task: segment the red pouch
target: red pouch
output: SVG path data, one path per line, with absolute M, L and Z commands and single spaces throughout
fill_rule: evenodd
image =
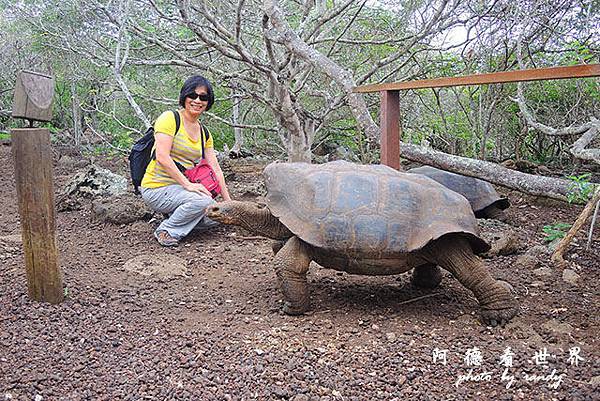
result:
M 205 159 L 201 159 L 200 163 L 198 163 L 195 167 L 185 170 L 184 174 L 190 182 L 196 183 L 200 183 L 211 193 L 213 198 L 222 192 L 216 176 L 215 172 Z

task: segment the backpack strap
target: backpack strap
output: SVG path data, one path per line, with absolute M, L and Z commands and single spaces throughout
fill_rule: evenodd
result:
M 181 123 L 180 116 L 179 112 L 176 110 L 171 111 L 173 112 L 175 120 L 176 126 L 174 136 L 176 136 L 180 128 Z
M 208 141 L 209 137 L 209 134 L 208 129 L 205 129 L 203 124 L 202 126 L 201 124 L 201 136 L 202 154 L 202 158 L 203 160 L 205 156 L 204 147 L 205 141 Z
M 181 125 L 181 121 L 179 112 L 176 110 L 172 110 L 175 120 L 175 128 L 174 137 L 176 136 L 179 130 Z M 156 156 L 155 154 L 156 150 L 154 148 L 152 151 L 152 160 L 155 160 Z

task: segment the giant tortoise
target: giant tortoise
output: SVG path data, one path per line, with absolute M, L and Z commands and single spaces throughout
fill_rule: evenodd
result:
M 492 185 L 486 181 L 472 177 L 462 175 L 435 168 L 430 166 L 424 166 L 408 170 L 407 173 L 422 174 L 434 180 L 448 188 L 464 196 L 469 202 L 477 218 L 497 219 L 502 221 L 506 220 L 506 216 L 503 210 L 508 208 L 510 204 L 507 198 L 500 197 Z
M 239 225 L 255 233 L 284 242 L 274 257 L 274 268 L 285 299 L 284 312 L 294 315 L 304 313 L 309 307 L 309 296 L 306 276 L 311 260 L 324 267 L 355 274 L 374 275 L 400 274 L 414 268 L 412 280 L 415 285 L 432 288 L 441 282 L 440 266 L 452 273 L 463 285 L 472 291 L 479 302 L 483 322 L 494 326 L 508 321 L 518 312 L 518 304 L 507 287 L 493 279 L 476 253 L 487 251 L 490 247 L 478 236 L 475 217 L 466 199 L 427 177 L 415 174 L 402 173 L 383 165 L 359 165 L 343 161 L 337 161 L 319 165 L 300 163 L 272 163 L 265 168 L 264 174 L 267 190 L 266 205 L 251 202 L 227 201 L 208 207 L 208 217 L 225 224 Z

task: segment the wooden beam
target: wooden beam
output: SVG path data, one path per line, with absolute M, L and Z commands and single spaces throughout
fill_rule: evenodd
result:
M 360 86 L 353 89 L 353 92 L 364 93 L 397 90 L 418 89 L 440 87 L 502 83 L 527 81 L 559 79 L 593 77 L 600 76 L 600 64 L 591 64 L 589 65 L 582 65 L 510 71 L 496 72 L 492 73 L 471 75 L 456 77 L 449 77 L 393 83 L 376 84 Z
M 381 120 L 380 124 L 381 134 L 381 164 L 386 165 L 398 170 L 400 169 L 400 124 L 399 101 L 399 91 L 381 91 Z
M 11 134 L 12 149 L 15 167 L 15 176 L 18 206 L 20 217 L 24 254 L 29 296 L 34 300 L 60 304 L 64 296 L 61 270 L 58 263 L 58 255 L 56 243 L 56 229 L 52 161 L 49 130 L 45 129 L 30 129 L 12 129 Z

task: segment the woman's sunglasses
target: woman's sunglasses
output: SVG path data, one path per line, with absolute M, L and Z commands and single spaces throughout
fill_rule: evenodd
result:
M 194 100 L 198 98 L 201 100 L 199 101 L 209 101 L 209 95 L 207 94 L 198 94 L 194 92 L 187 95 L 185 96 L 188 98 L 192 100 Z

